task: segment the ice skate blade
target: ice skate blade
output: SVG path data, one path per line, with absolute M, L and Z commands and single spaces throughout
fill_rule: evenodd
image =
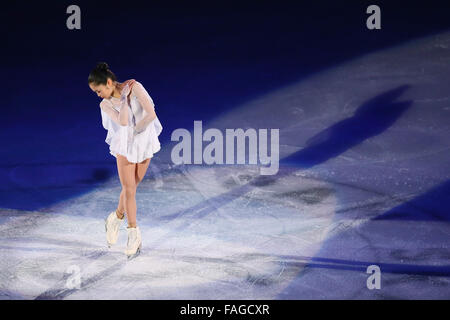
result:
M 141 247 L 141 245 L 140 245 L 137 250 L 136 253 L 135 253 L 131 255 L 127 255 L 128 259 L 128 261 L 129 261 L 135 258 L 139 255 L 140 255 Z
M 105 219 L 105 231 L 107 234 L 107 219 Z M 108 248 L 111 248 L 111 244 L 108 243 L 108 240 L 107 243 Z
M 105 219 L 105 231 L 107 234 L 107 219 Z M 107 244 L 108 248 L 111 248 L 112 244 L 108 242 L 108 241 L 107 239 Z
M 109 243 L 107 240 L 107 244 L 108 248 L 110 248 L 116 244 L 117 243 Z

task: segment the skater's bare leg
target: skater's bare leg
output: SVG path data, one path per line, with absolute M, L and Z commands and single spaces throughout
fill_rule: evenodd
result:
M 144 177 L 145 175 L 151 160 L 150 158 L 136 164 L 128 162 L 125 156 L 117 155 L 117 165 L 119 173 L 119 177 L 122 185 L 122 190 L 120 195 L 119 204 L 116 213 L 119 219 L 122 219 L 124 215 L 124 211 L 127 212 L 128 227 L 136 227 L 137 224 L 136 219 L 136 202 L 135 198 L 137 187 Z
M 125 211 L 125 192 L 123 188 L 120 194 L 119 202 L 118 206 L 116 210 L 116 214 L 119 219 L 123 219 Z
M 147 159 L 142 162 L 135 165 L 135 175 L 134 173 L 135 181 L 135 185 L 133 191 L 134 189 L 134 194 L 130 194 L 130 197 L 133 196 L 132 202 L 133 200 L 135 205 L 135 196 L 137 188 L 137 187 L 144 177 L 150 162 L 150 159 Z M 128 227 L 136 227 L 136 209 L 132 215 L 128 215 Z M 128 199 L 127 196 L 126 199 Z
M 136 168 L 135 176 L 136 186 L 136 188 L 143 179 L 149 166 L 151 159 L 151 158 L 145 160 L 140 163 L 137 163 Z
M 136 185 L 136 189 L 137 187 L 144 177 L 148 167 L 151 159 L 147 159 L 142 162 L 137 164 L 136 167 L 136 175 L 135 177 Z M 120 197 L 118 206 L 116 210 L 116 214 L 119 219 L 121 219 L 124 217 L 125 209 L 125 190 L 122 190 Z
M 119 176 L 120 181 L 122 186 L 122 193 L 124 193 L 124 202 L 125 212 L 127 213 L 128 227 L 136 227 L 136 201 L 135 197 L 136 193 L 136 168 L 137 164 L 129 162 L 126 157 L 121 155 L 117 155 L 117 165 Z

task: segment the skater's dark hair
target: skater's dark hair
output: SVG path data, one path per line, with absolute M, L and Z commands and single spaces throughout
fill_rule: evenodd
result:
M 88 84 L 93 83 L 96 85 L 100 85 L 101 84 L 106 85 L 108 77 L 112 79 L 110 80 L 117 81 L 117 79 L 115 75 L 109 68 L 108 64 L 105 62 L 99 62 L 95 68 L 90 72 L 88 79 Z

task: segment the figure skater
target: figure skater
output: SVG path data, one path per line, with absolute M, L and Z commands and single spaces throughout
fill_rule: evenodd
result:
M 141 83 L 133 79 L 118 83 L 116 76 L 109 68 L 107 63 L 101 62 L 90 73 L 88 79 L 89 87 L 102 99 L 100 105 L 102 124 L 107 131 L 106 142 L 109 146 L 110 153 L 115 157 L 120 181 L 122 187 L 117 209 L 109 214 L 105 221 L 106 239 L 109 247 L 117 242 L 120 227 L 126 213 L 128 224 L 127 230 L 128 238 L 127 247 L 125 252 L 129 259 L 136 257 L 140 252 L 142 245 L 141 233 L 136 221 L 136 202 L 135 198 L 137 187 L 144 177 L 154 153 L 158 152 L 161 148 L 158 137 L 162 130 L 162 126 L 155 112 L 155 107 L 152 99 Z

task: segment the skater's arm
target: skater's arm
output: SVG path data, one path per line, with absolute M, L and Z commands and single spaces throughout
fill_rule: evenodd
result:
M 111 119 L 112 120 L 119 125 L 120 125 L 119 116 L 119 112 L 115 110 L 109 102 L 105 100 L 103 100 L 102 102 L 101 100 L 100 106 L 101 110 L 105 112 Z
M 134 129 L 137 134 L 145 130 L 147 127 L 156 117 L 153 100 L 148 93 L 141 83 L 136 81 L 132 87 L 132 91 L 137 98 L 140 104 L 146 112 L 146 116 L 137 123 Z
M 118 118 L 119 118 L 119 124 L 122 126 L 128 126 L 128 112 L 129 107 L 127 103 L 127 98 L 126 96 L 122 96 L 120 101 L 121 105 L 121 106 Z
M 100 103 L 100 108 L 116 123 L 119 125 L 123 126 L 127 126 L 128 124 L 128 105 L 124 102 L 122 102 L 122 106 L 120 110 L 120 112 L 116 111 L 108 101 L 104 100 Z

